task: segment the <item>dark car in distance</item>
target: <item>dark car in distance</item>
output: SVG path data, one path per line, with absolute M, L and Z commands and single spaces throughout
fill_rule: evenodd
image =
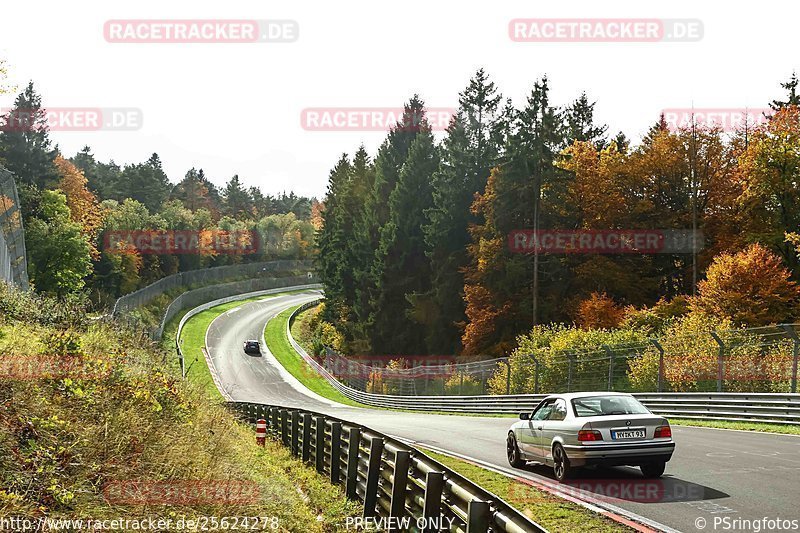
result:
M 243 345 L 245 354 L 261 355 L 259 341 L 255 340 L 246 340 Z

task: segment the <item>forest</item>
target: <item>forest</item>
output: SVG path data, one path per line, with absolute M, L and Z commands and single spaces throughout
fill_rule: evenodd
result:
M 637 143 L 594 120 L 595 103 L 583 92 L 566 106 L 554 106 L 548 77 L 536 80 L 522 106 L 504 98 L 487 73 L 478 69 L 458 98 L 458 111 L 440 141 L 427 124 L 423 99 L 415 94 L 405 105 L 405 112 L 373 156 L 362 145 L 351 154 L 343 153 L 331 170 L 317 239 L 320 273 L 325 283 L 326 303 L 320 315 L 331 344 L 349 354 L 457 354 L 467 356 L 505 355 L 524 342 L 548 338 L 549 327 L 608 332 L 623 327 L 658 335 L 681 320 L 695 328 L 759 326 L 791 321 L 798 315 L 798 232 L 800 224 L 800 99 L 796 74 L 778 87 L 766 119 L 731 131 L 692 120 L 686 127 L 672 128 L 661 113 Z M 509 247 L 509 235 L 529 230 L 652 230 L 701 232 L 703 247 L 695 253 L 517 253 Z
M 35 290 L 61 297 L 79 294 L 89 297 L 95 306 L 108 305 L 113 299 L 176 272 L 246 261 L 263 261 L 288 258 L 311 258 L 314 254 L 315 217 L 319 222 L 320 206 L 316 199 L 298 196 L 292 192 L 266 196 L 258 187 L 245 187 L 238 175 L 234 175 L 221 187 L 216 186 L 201 168 L 190 168 L 180 180 L 171 180 L 165 172 L 159 154 L 153 153 L 146 161 L 121 165 L 97 160 L 88 145 L 72 156 L 62 153 L 51 139 L 43 100 L 31 81 L 17 97 L 13 107 L 0 117 L 0 164 L 14 174 L 20 200 L 25 232 L 29 277 Z M 109 249 L 103 245 L 109 232 L 146 230 L 256 232 L 259 246 L 255 254 L 220 254 L 212 251 L 190 254 L 149 254 L 135 248 Z

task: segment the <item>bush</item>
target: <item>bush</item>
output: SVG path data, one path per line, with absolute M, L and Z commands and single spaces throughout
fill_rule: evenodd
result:
M 790 321 L 796 316 L 800 299 L 800 288 L 791 278 L 791 273 L 783 264 L 781 258 L 763 246 L 757 243 L 735 254 L 721 254 L 715 258 L 707 271 L 707 279 L 698 283 L 698 296 L 691 301 L 692 311 L 710 316 L 728 318 L 734 325 L 760 326 Z
M 633 329 L 605 330 L 601 329 L 585 330 L 573 326 L 552 325 L 535 327 L 530 334 L 517 337 L 517 347 L 508 359 L 511 367 L 511 383 L 510 390 L 512 394 L 529 393 L 534 392 L 536 379 L 535 364 L 531 354 L 539 363 L 539 392 L 553 392 L 566 390 L 569 379 L 569 365 L 567 361 L 567 353 L 573 354 L 572 375 L 571 387 L 574 391 L 579 384 L 585 388 L 604 386 L 607 382 L 608 367 L 607 356 L 603 349 L 603 345 L 625 345 L 632 349 L 648 343 L 647 337 L 640 331 Z M 490 394 L 505 394 L 507 366 L 502 363 L 489 381 Z M 618 351 L 614 354 L 621 358 L 627 353 Z M 617 385 L 623 387 L 628 383 Z
M 461 372 L 455 372 L 445 381 L 445 390 L 447 395 L 480 395 L 484 394 L 483 384 L 472 376 L 472 375 Z

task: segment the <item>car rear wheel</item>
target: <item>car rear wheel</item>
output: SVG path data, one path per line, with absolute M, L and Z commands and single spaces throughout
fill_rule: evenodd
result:
M 658 462 L 655 462 L 641 465 L 640 468 L 645 478 L 657 478 L 664 474 L 666 464 L 663 460 Z
M 526 462 L 521 458 L 519 450 L 517 444 L 516 439 L 513 433 L 509 433 L 507 440 L 507 455 L 508 461 L 511 466 L 515 468 L 520 468 L 525 466 Z
M 557 443 L 553 445 L 553 467 L 555 476 L 558 481 L 562 482 L 568 479 L 572 472 L 568 458 L 564 449 L 561 444 Z

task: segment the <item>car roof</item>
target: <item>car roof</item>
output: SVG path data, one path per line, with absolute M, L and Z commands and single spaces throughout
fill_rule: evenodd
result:
M 552 394 L 547 396 L 548 398 L 553 397 L 557 397 L 562 398 L 567 400 L 571 400 L 577 398 L 581 398 L 599 396 L 623 396 L 628 397 L 633 395 L 626 393 L 620 392 L 598 391 L 593 392 L 581 392 L 558 394 Z

